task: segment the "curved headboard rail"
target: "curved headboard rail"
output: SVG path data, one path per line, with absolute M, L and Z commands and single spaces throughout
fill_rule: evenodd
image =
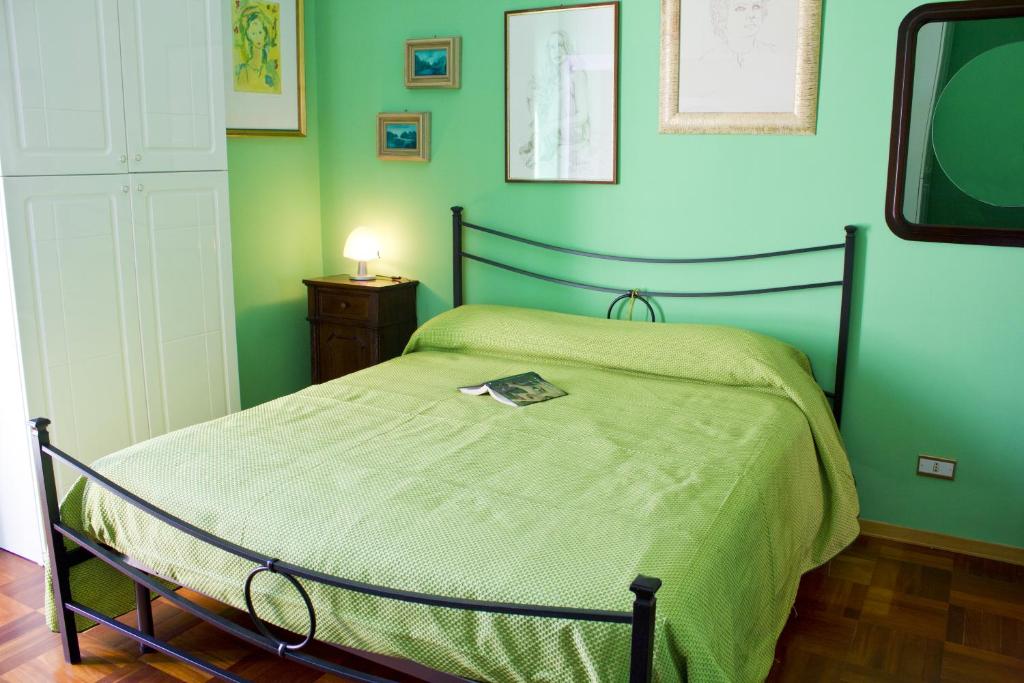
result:
M 832 399 L 836 423 L 841 422 L 847 360 L 852 297 L 852 283 L 857 227 L 845 226 L 846 237 L 842 242 L 776 251 L 728 256 L 696 258 L 658 258 L 615 255 L 570 248 L 537 241 L 492 228 L 464 221 L 463 207 L 457 206 L 451 208 L 453 233 L 453 307 L 462 305 L 464 298 L 464 260 L 471 260 L 524 276 L 556 284 L 615 295 L 620 298 L 631 296 L 645 300 L 650 297 L 671 298 L 707 298 L 763 295 L 804 290 L 836 287 L 841 288 L 841 302 L 834 391 L 825 393 Z M 652 291 L 600 285 L 546 275 L 465 251 L 463 247 L 463 237 L 466 229 L 488 234 L 503 239 L 550 251 L 586 258 L 657 265 L 678 265 L 720 263 L 775 258 L 826 251 L 844 250 L 843 269 L 841 279 L 782 285 L 755 289 L 708 291 Z

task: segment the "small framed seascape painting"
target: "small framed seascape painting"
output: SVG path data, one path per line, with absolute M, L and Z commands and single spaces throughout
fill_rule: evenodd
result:
M 430 112 L 419 112 L 417 113 L 379 113 L 377 119 L 377 155 L 379 159 L 427 162 L 430 157 Z
M 506 70 L 506 182 L 617 183 L 617 169 L 619 2 L 603 2 L 593 4 L 510 11 L 505 13 Z
M 405 70 L 405 84 L 407 88 L 439 88 L 456 89 L 460 87 L 460 63 L 461 37 L 447 37 L 446 38 L 416 39 L 406 41 Z
M 224 40 L 225 90 L 227 134 L 234 136 L 305 136 L 306 130 L 303 12 L 303 0 L 226 0 L 226 29 L 229 33 Z

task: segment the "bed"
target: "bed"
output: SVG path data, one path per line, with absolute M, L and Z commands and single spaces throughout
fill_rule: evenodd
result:
M 509 307 L 463 304 L 423 325 L 398 359 L 218 420 L 158 437 L 97 461 L 57 508 L 51 460 L 77 463 L 49 442 L 45 419 L 36 421 L 40 474 L 51 535 L 50 623 L 61 631 L 68 660 L 78 659 L 74 619 L 114 624 L 108 617 L 141 605 L 139 629 L 119 625 L 123 633 L 230 681 L 238 678 L 158 640 L 148 619 L 148 591 L 183 600 L 156 578 L 193 589 L 253 614 L 255 631 L 192 610 L 238 636 L 303 663 L 368 681 L 381 679 L 340 668 L 302 651 L 311 639 L 414 661 L 466 681 L 748 681 L 765 677 L 802 573 L 828 560 L 857 536 L 857 498 L 832 408 L 803 354 L 777 340 L 730 327 L 613 321 Z M 568 396 L 517 410 L 454 388 L 531 369 L 568 392 Z M 266 622 L 298 635 L 284 640 Z

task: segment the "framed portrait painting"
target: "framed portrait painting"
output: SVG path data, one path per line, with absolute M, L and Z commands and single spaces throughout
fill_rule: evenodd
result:
M 227 7 L 225 49 L 226 122 L 229 136 L 305 136 L 306 130 L 303 12 L 303 0 L 226 0 Z
M 816 130 L 821 14 L 821 0 L 662 0 L 660 132 L 667 133 L 716 133 L 812 135 Z
M 619 2 L 598 3 L 506 12 L 506 182 L 617 183 L 617 134 L 619 25 Z

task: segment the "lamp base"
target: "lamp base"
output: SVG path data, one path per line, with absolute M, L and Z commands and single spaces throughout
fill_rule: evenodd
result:
M 375 275 L 368 274 L 367 265 L 367 261 L 359 261 L 357 267 L 357 274 L 349 276 L 350 281 L 369 281 L 377 279 Z

